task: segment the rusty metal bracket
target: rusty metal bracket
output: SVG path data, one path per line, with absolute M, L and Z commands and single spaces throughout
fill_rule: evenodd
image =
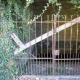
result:
M 55 55 L 59 55 L 59 50 L 53 50 L 53 54 Z

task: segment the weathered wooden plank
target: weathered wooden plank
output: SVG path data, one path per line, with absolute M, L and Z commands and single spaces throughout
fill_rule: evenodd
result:
M 31 41 L 25 44 L 25 47 L 20 47 L 20 48 L 15 50 L 14 54 L 18 54 L 20 52 L 33 45 L 41 41 L 42 40 L 43 40 L 49 37 L 54 34 L 53 32 L 53 28 L 52 30 L 46 33 L 41 36 L 40 36 L 35 39 L 34 39 Z M 56 33 L 65 29 L 75 24 L 80 21 L 80 17 L 79 17 L 77 18 L 76 18 L 60 26 L 56 28 Z
M 24 45 L 18 37 L 13 33 L 12 32 L 11 37 L 16 43 L 20 48 L 24 48 L 25 46 Z

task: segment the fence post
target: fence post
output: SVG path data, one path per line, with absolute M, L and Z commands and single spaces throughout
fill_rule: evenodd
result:
M 53 57 L 52 63 L 53 73 L 52 71 L 53 76 L 55 72 L 55 67 L 56 61 L 55 63 L 56 54 L 55 56 L 56 48 L 56 15 L 53 15 L 52 14 L 52 21 L 53 21 L 53 17 L 54 16 L 54 22 L 53 22 L 52 23 L 53 32 L 52 39 L 52 59 Z

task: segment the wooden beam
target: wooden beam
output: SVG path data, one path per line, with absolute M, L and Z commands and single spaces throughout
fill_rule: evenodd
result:
M 25 46 L 24 45 L 18 37 L 13 33 L 12 32 L 11 37 L 16 43 L 20 48 L 24 48 Z
M 41 41 L 42 40 L 43 40 L 51 36 L 52 34 L 53 36 L 53 28 L 52 30 L 46 33 L 41 36 L 37 37 L 37 38 L 32 40 L 32 41 L 29 42 L 24 45 L 26 47 L 20 47 L 20 48 L 15 50 L 14 54 L 18 54 L 20 52 L 33 45 Z M 56 28 L 56 33 L 65 29 L 79 22 L 80 21 L 80 17 L 79 17 L 77 18 L 76 18 L 60 26 Z

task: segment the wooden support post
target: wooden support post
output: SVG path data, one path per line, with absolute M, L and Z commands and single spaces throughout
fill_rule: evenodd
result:
M 56 61 L 55 62 L 56 55 L 55 55 L 56 43 L 56 15 L 52 15 L 52 21 L 54 16 L 54 22 L 52 24 L 53 31 L 52 40 L 52 59 L 53 57 L 52 64 L 53 72 L 52 72 L 54 76 L 55 71 L 55 67 Z

